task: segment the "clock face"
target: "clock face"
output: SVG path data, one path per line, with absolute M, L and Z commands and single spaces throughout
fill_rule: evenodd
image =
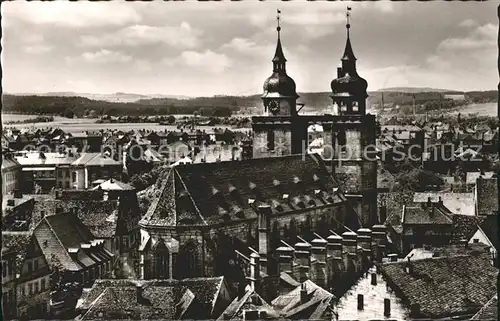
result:
M 279 103 L 276 101 L 272 100 L 273 101 L 270 101 L 269 105 L 269 109 L 275 116 L 279 111 L 280 110 Z

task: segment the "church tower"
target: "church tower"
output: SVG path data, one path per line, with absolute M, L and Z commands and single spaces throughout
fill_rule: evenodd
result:
M 264 116 L 260 116 L 252 117 L 252 127 L 254 136 L 253 141 L 253 158 L 272 157 L 276 157 L 294 154 L 300 154 L 302 151 L 302 145 L 305 138 L 307 129 L 305 129 L 300 118 L 297 114 L 296 101 L 299 97 L 296 91 L 296 85 L 293 79 L 286 74 L 286 59 L 283 52 L 281 41 L 280 11 L 278 9 L 277 23 L 277 43 L 275 53 L 272 60 L 273 68 L 272 75 L 265 80 L 263 87 L 263 93 L 262 97 L 264 108 Z
M 367 81 L 358 74 L 356 67 L 356 58 L 353 51 L 350 38 L 349 8 L 348 6 L 346 27 L 347 37 L 344 53 L 341 59 L 341 66 L 337 68 L 337 78 L 331 82 L 332 98 L 334 109 L 331 143 L 333 148 L 332 167 L 334 175 L 351 203 L 360 216 L 363 226 L 371 226 L 378 223 L 376 206 L 377 202 L 376 184 L 377 180 L 377 164 L 375 151 L 376 129 L 375 115 L 366 114 Z

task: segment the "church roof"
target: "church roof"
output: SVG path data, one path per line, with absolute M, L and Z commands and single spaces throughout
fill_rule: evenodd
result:
M 166 170 L 161 179 L 160 195 L 154 199 L 147 213 L 141 221 L 142 225 L 170 226 L 177 225 L 209 225 L 257 218 L 258 205 L 271 205 L 273 213 L 282 213 L 293 211 L 334 206 L 347 204 L 344 195 L 333 190 L 338 186 L 322 161 L 317 155 L 294 155 L 276 158 L 266 158 L 214 163 L 203 163 L 186 166 L 182 165 Z

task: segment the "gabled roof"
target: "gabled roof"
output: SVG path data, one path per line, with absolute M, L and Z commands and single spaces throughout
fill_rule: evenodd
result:
M 74 161 L 71 165 L 74 166 L 118 166 L 122 165 L 121 163 L 106 155 L 99 153 L 82 153 L 80 157 Z
M 456 214 L 451 216 L 453 222 L 452 243 L 459 244 L 463 239 L 468 240 L 475 234 L 478 229 L 478 226 L 484 221 L 484 217 L 477 216 L 463 215 Z
M 82 320 L 123 319 L 135 318 L 144 319 L 155 319 L 172 320 L 182 318 L 189 318 L 212 319 L 212 312 L 220 290 L 225 282 L 223 277 L 213 277 L 211 278 L 196 278 L 180 280 L 143 280 L 121 279 L 96 280 L 90 291 L 83 295 L 77 308 L 84 313 Z M 142 295 L 139 296 L 138 286 L 142 288 Z M 106 312 L 101 317 L 98 312 Z
M 419 304 L 422 317 L 431 318 L 437 318 L 458 315 L 468 315 L 476 313 L 480 308 L 490 300 L 497 290 L 496 286 L 498 273 L 498 269 L 492 266 L 488 255 L 462 255 L 450 257 L 442 257 L 411 261 L 409 273 L 406 269 L 408 262 L 385 263 L 381 265 L 381 271 L 390 285 L 399 297 L 403 299 L 408 305 Z
M 487 321 L 485 320 L 494 321 L 498 320 L 498 295 L 496 295 L 486 303 L 471 319 L 472 320 L 480 320 Z
M 412 204 L 414 196 L 414 192 L 404 192 L 396 191 L 398 192 L 378 193 L 377 198 L 377 207 L 379 208 L 384 205 L 386 206 L 386 225 L 396 226 L 401 225 L 401 217 L 403 206 L 404 205 L 408 206 Z
M 34 230 L 34 234 L 47 261 L 52 265 L 60 265 L 64 269 L 72 271 L 78 271 L 85 267 L 93 264 L 97 262 L 93 255 L 85 251 L 79 250 L 77 259 L 73 259 L 68 252 L 69 248 L 80 249 L 81 244 L 89 244 L 96 239 L 85 225 L 73 214 L 57 214 L 59 215 L 46 216 L 38 225 Z M 109 258 L 111 255 L 104 249 L 98 250 Z
M 272 206 L 273 213 L 279 213 L 318 207 L 347 206 L 345 197 L 339 193 L 334 193 L 334 188 L 338 186 L 321 161 L 311 154 L 305 156 L 297 155 L 275 158 L 266 158 L 237 161 L 188 165 L 180 165 L 166 170 L 161 179 L 160 196 L 153 200 L 148 212 L 140 224 L 159 225 L 199 225 L 214 224 L 257 217 L 257 205 L 264 204 Z M 288 195 L 288 199 L 283 198 L 284 194 Z
M 495 215 L 498 211 L 498 191 L 497 178 L 485 179 L 479 178 L 476 185 L 477 191 L 477 215 Z
M 500 237 L 499 230 L 499 226 L 498 215 L 493 215 L 486 217 L 482 223 L 479 226 L 484 233 L 488 238 L 497 251 L 500 249 L 500 243 L 499 239 Z
M 449 215 L 444 211 L 442 207 L 434 204 L 429 208 L 425 208 L 422 206 L 405 207 L 403 211 L 403 224 L 421 225 L 423 224 L 427 225 L 438 224 L 452 224 L 452 220 Z
M 136 189 L 132 186 L 115 179 L 112 178 L 106 181 L 105 181 L 99 185 L 92 189 L 101 189 L 104 191 L 131 191 Z
M 450 212 L 454 214 L 475 215 L 475 202 L 474 193 L 454 193 L 432 192 L 416 192 L 413 201 L 416 203 L 424 203 L 428 201 L 429 197 L 433 203 L 438 202 L 440 197 L 443 203 L 443 204 Z
M 286 319 L 310 319 L 314 320 L 323 319 L 322 317 L 328 308 L 331 302 L 335 297 L 334 295 L 320 287 L 310 280 L 307 280 L 290 292 L 279 296 L 272 301 L 272 306 L 279 311 L 281 316 Z M 301 290 L 304 289 L 307 293 L 307 298 L 305 301 L 301 301 Z
M 17 162 L 23 166 L 33 166 L 42 165 L 46 166 L 51 165 L 69 165 L 75 161 L 76 157 L 66 154 L 56 153 L 51 152 L 47 153 L 30 152 L 25 154 L 22 156 L 17 156 L 16 158 Z
M 276 319 L 279 315 L 272 306 L 267 303 L 259 294 L 252 290 L 247 290 L 245 294 L 241 297 L 236 297 L 229 305 L 222 314 L 217 320 L 244 320 L 244 311 L 266 311 L 266 319 L 269 318 Z

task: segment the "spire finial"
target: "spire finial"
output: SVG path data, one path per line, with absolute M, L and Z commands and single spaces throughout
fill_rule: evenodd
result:
M 277 22 L 277 26 L 278 38 L 280 35 L 281 27 L 280 27 L 281 11 L 280 9 L 277 9 L 277 18 L 276 16 Z
M 347 23 L 346 24 L 347 34 L 349 37 L 350 21 L 350 12 L 352 8 L 348 6 L 346 12 L 346 19 Z

